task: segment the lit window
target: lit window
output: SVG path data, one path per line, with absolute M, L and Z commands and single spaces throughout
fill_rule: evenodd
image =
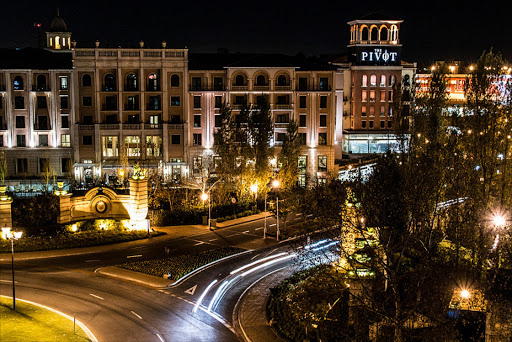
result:
M 124 140 L 124 147 L 126 151 L 126 155 L 129 157 L 135 157 L 140 156 L 140 144 L 141 146 L 140 140 L 140 136 L 126 136 Z
M 380 85 L 381 87 L 385 87 L 386 85 L 386 77 L 385 75 L 381 75 L 380 80 Z
M 146 152 L 147 156 L 152 157 L 157 157 L 161 156 L 161 154 L 162 138 L 159 136 L 146 136 Z
M 69 147 L 71 146 L 71 142 L 70 135 L 68 134 L 62 134 L 61 137 L 61 146 L 64 147 Z
M 375 87 L 377 82 L 377 78 L 376 75 L 371 75 L 370 80 L 370 86 Z
M 367 87 L 367 82 L 368 78 L 367 75 L 363 75 L 362 78 L 362 87 Z
M 60 90 L 67 90 L 68 88 L 68 78 L 67 76 L 63 76 L 61 77 L 60 78 Z
M 119 155 L 118 150 L 118 137 L 116 136 L 102 136 L 102 153 L 103 157 L 116 157 Z

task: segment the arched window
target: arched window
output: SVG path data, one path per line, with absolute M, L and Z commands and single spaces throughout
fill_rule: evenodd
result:
M 361 41 L 368 41 L 369 39 L 369 32 L 368 27 L 364 26 L 363 28 L 362 26 L 361 33 Z
M 22 90 L 24 89 L 23 78 L 21 76 L 17 76 L 14 78 L 13 85 L 14 90 Z
M 82 86 L 85 87 L 91 87 L 92 85 L 92 80 L 91 75 L 87 74 L 83 74 L 82 79 Z
M 156 73 L 152 73 L 148 75 L 148 89 L 146 90 L 154 91 L 158 91 L 159 89 L 159 78 L 157 74 Z
M 390 40 L 396 42 L 398 39 L 398 29 L 396 25 L 392 25 L 390 31 Z
M 41 74 L 37 76 L 37 80 L 36 81 L 37 85 L 37 89 L 38 91 L 42 91 L 47 90 L 46 87 L 46 76 Z
M 372 86 L 372 87 L 376 86 L 377 80 L 377 79 L 376 75 L 371 75 L 370 80 L 370 86 Z
M 131 73 L 127 75 L 126 80 L 126 90 L 137 90 L 138 88 L 137 80 L 137 76 L 133 73 Z
M 385 75 L 381 75 L 380 80 L 380 85 L 381 87 L 385 87 L 386 85 L 386 77 Z
M 378 36 L 379 32 L 377 27 L 375 25 L 373 28 L 372 26 L 371 33 L 371 41 L 376 41 L 378 40 Z
M 264 75 L 258 75 L 256 79 L 256 86 L 266 86 L 266 79 Z
M 367 82 L 368 78 L 367 75 L 363 75 L 362 78 L 362 87 L 367 87 Z
M 243 75 L 237 75 L 235 78 L 235 86 L 244 86 L 245 84 L 245 80 Z
M 406 74 L 403 79 L 403 82 L 405 86 L 409 86 L 410 84 L 410 76 L 407 74 Z
M 284 75 L 279 75 L 277 79 L 277 86 L 286 86 L 288 85 L 287 82 L 288 84 L 287 77 Z
M 171 77 L 171 87 L 179 87 L 180 81 L 179 75 L 175 74 L 174 73 Z
M 394 75 L 391 75 L 389 79 L 389 85 L 390 87 L 394 86 L 396 79 Z
M 116 89 L 115 78 L 113 74 L 110 73 L 105 75 L 104 80 L 105 91 L 115 91 Z
M 385 27 L 381 27 L 380 34 L 380 41 L 387 41 L 388 39 L 388 29 L 384 26 Z

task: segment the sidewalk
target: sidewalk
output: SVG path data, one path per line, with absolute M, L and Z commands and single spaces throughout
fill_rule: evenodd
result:
M 238 333 L 242 336 L 244 341 L 252 342 L 284 341 L 274 330 L 267 321 L 266 316 L 266 304 L 270 294 L 270 288 L 275 287 L 285 279 L 295 273 L 293 266 L 281 269 L 259 280 L 246 290 L 239 300 L 235 308 L 233 315 L 233 324 Z
M 161 241 L 177 239 L 187 237 L 192 237 L 210 232 L 207 225 L 183 225 L 179 226 L 168 226 L 160 227 L 154 226 L 152 229 L 166 233 L 165 235 L 137 240 L 106 245 L 78 248 L 63 249 L 46 251 L 26 252 L 15 252 L 15 260 L 25 260 L 57 257 L 96 253 L 106 249 L 113 250 L 122 250 L 128 248 L 147 244 L 148 240 L 155 241 Z M 225 228 L 265 218 L 263 213 L 258 214 L 223 222 L 218 224 L 217 228 L 212 228 L 213 230 Z M 11 260 L 11 253 L 0 253 L 0 262 L 6 262 Z

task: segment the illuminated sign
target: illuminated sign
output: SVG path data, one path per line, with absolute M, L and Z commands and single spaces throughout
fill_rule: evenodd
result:
M 365 65 L 388 66 L 401 65 L 400 47 L 386 46 L 357 46 L 351 53 L 352 58 L 352 62 L 358 65 Z

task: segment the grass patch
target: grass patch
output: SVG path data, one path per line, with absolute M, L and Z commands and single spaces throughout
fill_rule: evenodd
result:
M 23 252 L 72 248 L 87 247 L 111 244 L 142 239 L 147 237 L 147 231 L 128 231 L 114 229 L 116 230 L 95 230 L 72 233 L 64 233 L 60 234 L 55 237 L 33 237 L 18 239 L 14 244 L 15 252 Z M 0 252 L 11 252 L 11 243 L 7 240 L 0 240 Z M 151 236 L 157 236 L 163 234 L 159 232 L 153 232 Z
M 230 255 L 236 254 L 245 251 L 244 249 L 233 247 L 224 247 L 222 248 L 191 255 L 184 255 L 152 260 L 129 262 L 117 266 L 122 268 L 155 276 L 161 277 L 165 274 L 170 274 L 169 280 L 177 280 L 187 274 L 200 267 Z
M 12 311 L 12 299 L 0 296 L 0 340 L 4 342 L 17 341 L 58 341 L 65 342 L 69 341 L 78 342 L 90 341 L 84 331 L 77 325 L 76 328 L 76 334 L 73 334 L 73 321 L 70 320 L 58 314 L 34 305 L 20 301 L 16 302 L 17 311 Z

